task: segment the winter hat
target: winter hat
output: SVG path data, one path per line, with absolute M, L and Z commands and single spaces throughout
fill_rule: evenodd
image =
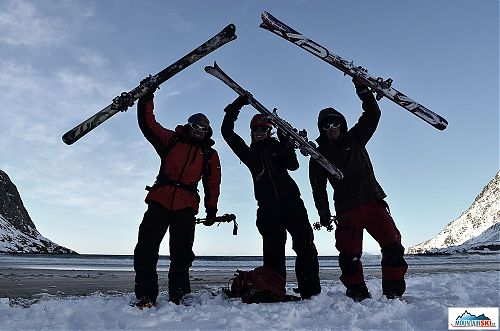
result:
M 252 128 L 260 126 L 272 128 L 272 123 L 270 117 L 266 115 L 262 114 L 257 114 L 255 115 L 254 115 L 250 123 L 250 128 Z
M 188 119 L 188 123 L 190 124 L 199 125 L 202 121 L 207 123 L 209 125 L 210 123 L 208 119 L 204 114 L 200 113 L 198 113 L 191 115 Z

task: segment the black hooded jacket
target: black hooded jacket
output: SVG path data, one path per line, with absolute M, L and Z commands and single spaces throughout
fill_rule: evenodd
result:
M 381 114 L 379 107 L 372 93 L 365 88 L 358 87 L 357 92 L 362 102 L 363 112 L 358 121 L 351 129 L 347 131 L 347 125 L 344 115 L 332 108 L 326 108 L 321 111 L 318 118 L 318 128 L 321 136 L 317 139 L 319 152 L 323 155 L 345 175 L 341 181 L 331 177 L 318 163 L 311 159 L 309 165 L 309 176 L 316 207 L 320 216 L 328 216 L 330 212 L 327 192 L 326 188 L 328 179 L 334 190 L 335 207 L 337 214 L 350 210 L 377 199 L 382 199 L 386 196 L 376 179 L 368 153 L 365 146 L 376 130 Z M 333 142 L 329 142 L 321 127 L 326 116 L 338 116 L 341 120 L 341 136 Z
M 300 192 L 295 182 L 288 173 L 288 170 L 298 170 L 299 164 L 294 149 L 287 146 L 287 141 L 281 142 L 274 138 L 269 138 L 263 141 L 253 142 L 248 146 L 240 136 L 234 132 L 234 125 L 237 115 L 237 111 L 232 113 L 227 111 L 222 123 L 221 132 L 223 137 L 233 151 L 238 157 L 250 170 L 253 180 L 255 197 L 260 206 L 267 205 L 279 202 L 285 202 L 290 199 L 300 197 Z

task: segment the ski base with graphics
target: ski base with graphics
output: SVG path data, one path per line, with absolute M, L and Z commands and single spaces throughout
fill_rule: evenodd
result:
M 317 151 L 313 142 L 308 141 L 306 130 L 298 131 L 291 125 L 277 115 L 276 109 L 270 111 L 254 98 L 252 94 L 245 90 L 233 80 L 214 62 L 214 65 L 205 67 L 205 71 L 210 74 L 219 79 L 241 96 L 246 96 L 250 105 L 254 107 L 258 111 L 263 114 L 268 116 L 273 124 L 278 128 L 284 131 L 296 148 L 305 156 L 309 155 L 332 175 L 337 179 L 342 179 L 344 175 L 321 154 Z
M 170 78 L 208 54 L 214 51 L 225 44 L 236 39 L 235 30 L 235 24 L 228 24 L 224 29 L 207 41 L 189 53 L 155 75 L 150 77 L 143 83 L 128 92 L 124 92 L 120 95 L 113 99 L 112 103 L 94 115 L 67 132 L 62 137 L 63 141 L 68 145 L 72 144 L 118 112 L 126 110 L 133 105 L 135 101 L 146 94 L 151 90 L 156 88 Z
M 352 61 L 349 61 L 331 52 L 321 45 L 303 35 L 277 19 L 269 13 L 264 11 L 261 15 L 262 22 L 260 27 L 273 33 L 291 42 L 328 63 L 341 71 L 345 74 L 350 76 L 359 78 L 363 83 L 370 87 L 372 91 L 376 93 L 378 101 L 384 96 L 412 113 L 439 130 L 444 130 L 448 124 L 447 120 L 392 87 L 393 80 L 389 78 L 384 80 L 383 78 L 370 75 L 367 70 L 360 66 L 355 66 Z

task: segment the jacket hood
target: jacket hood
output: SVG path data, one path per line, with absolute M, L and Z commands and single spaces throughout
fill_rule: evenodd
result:
M 319 112 L 317 124 L 320 135 L 317 139 L 317 142 L 320 143 L 327 140 L 326 136 L 325 138 L 324 132 L 322 129 L 322 125 L 326 122 L 327 118 L 332 117 L 336 117 L 340 119 L 341 127 L 341 133 L 342 135 L 346 133 L 347 131 L 347 122 L 344 116 L 339 112 L 333 108 L 330 107 L 323 109 Z

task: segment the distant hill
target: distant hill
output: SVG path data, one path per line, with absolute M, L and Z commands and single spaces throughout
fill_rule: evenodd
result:
M 5 172 L 0 169 L 0 253 L 53 253 L 57 254 L 68 253 L 77 253 L 51 241 L 40 234 L 24 206 L 19 193 L 16 187 Z
M 433 238 L 407 249 L 407 254 L 439 253 L 480 252 L 496 251 L 500 250 L 500 171 L 484 188 L 471 205 L 459 218 L 450 223 L 437 235 Z

